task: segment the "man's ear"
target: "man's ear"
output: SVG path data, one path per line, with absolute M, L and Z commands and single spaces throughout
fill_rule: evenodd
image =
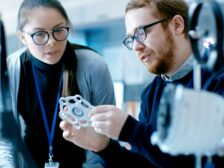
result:
M 175 15 L 172 19 L 172 22 L 171 20 L 173 28 L 176 35 L 184 33 L 185 24 L 184 21 L 183 17 L 179 15 Z
M 24 33 L 23 34 L 20 30 L 19 32 L 18 30 L 17 35 L 22 43 L 26 46 L 26 41 Z

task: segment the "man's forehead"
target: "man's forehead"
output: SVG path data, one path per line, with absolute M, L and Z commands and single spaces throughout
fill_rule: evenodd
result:
M 129 34 L 133 34 L 135 32 L 136 28 L 137 28 L 143 25 L 146 25 L 156 20 L 156 19 L 151 13 L 150 9 L 148 8 L 140 8 L 138 9 L 133 9 L 127 12 L 125 16 L 125 20 L 126 32 L 127 36 Z

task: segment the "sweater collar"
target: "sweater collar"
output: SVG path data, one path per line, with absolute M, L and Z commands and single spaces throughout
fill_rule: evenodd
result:
M 165 74 L 162 74 L 161 77 L 164 81 L 168 81 L 171 82 L 179 79 L 183 77 L 191 71 L 193 70 L 193 66 L 194 58 L 193 56 L 190 56 L 181 66 L 177 71 L 170 75 L 169 76 Z

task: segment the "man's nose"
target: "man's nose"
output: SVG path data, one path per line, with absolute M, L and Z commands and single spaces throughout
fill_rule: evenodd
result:
M 144 46 L 145 45 L 141 42 L 138 42 L 138 41 L 134 39 L 133 44 L 133 50 L 137 51 L 143 48 Z

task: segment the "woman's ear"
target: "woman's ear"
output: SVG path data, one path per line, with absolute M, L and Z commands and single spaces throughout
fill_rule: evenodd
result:
M 174 30 L 175 34 L 178 35 L 184 33 L 185 25 L 183 17 L 179 15 L 175 15 L 172 19 L 172 22 L 171 20 Z
M 26 39 L 24 33 L 23 34 L 20 30 L 19 32 L 18 30 L 17 35 L 22 43 L 26 46 Z

